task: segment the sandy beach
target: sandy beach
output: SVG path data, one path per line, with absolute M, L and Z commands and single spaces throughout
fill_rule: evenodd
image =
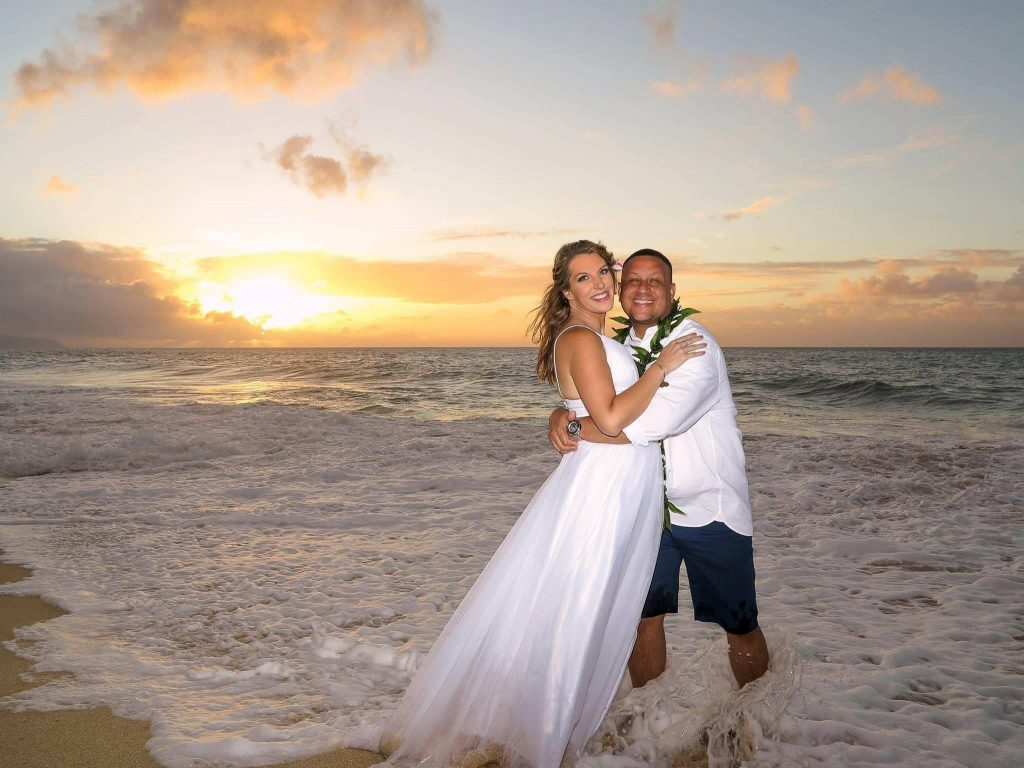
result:
M 148 722 L 126 719 L 113 715 L 108 708 L 15 712 L 0 707 L 0 742 L 3 746 L 0 762 L 1 768 L 54 768 L 58 766 L 74 766 L 78 768 L 160 768 L 161 764 L 152 757 L 145 746 L 151 735 Z M 37 597 L 0 594 L 0 644 L 13 638 L 16 627 L 54 619 L 64 614 L 63 610 Z M 33 665 L 0 645 L 0 697 L 33 687 L 61 673 L 34 674 L 28 683 L 23 677 Z M 274 764 L 279 768 L 366 768 L 382 759 L 374 753 L 355 749 L 342 749 L 295 761 Z M 0 561 L 0 584 L 17 582 L 29 576 L 32 571 L 17 565 Z

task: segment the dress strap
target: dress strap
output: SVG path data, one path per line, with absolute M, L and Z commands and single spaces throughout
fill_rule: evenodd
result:
M 556 336 L 552 348 L 552 364 L 556 380 L 556 388 L 560 397 L 567 400 L 573 398 L 567 398 L 561 390 L 558 378 L 557 366 L 555 363 L 555 347 L 559 339 L 564 332 L 573 328 L 584 328 L 591 331 L 599 336 L 603 336 L 603 335 L 589 326 L 576 324 L 564 327 Z

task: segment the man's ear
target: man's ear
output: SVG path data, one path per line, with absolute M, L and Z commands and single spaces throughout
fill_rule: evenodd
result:
M 673 282 L 670 287 L 671 289 L 671 295 L 673 299 L 676 298 L 676 286 Z

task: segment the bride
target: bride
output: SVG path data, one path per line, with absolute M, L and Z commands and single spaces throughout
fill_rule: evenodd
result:
M 449 621 L 383 729 L 381 749 L 390 764 L 469 768 L 494 763 L 505 768 L 552 768 L 575 761 L 603 720 L 625 670 L 656 558 L 662 519 L 662 469 L 658 445 L 610 445 L 582 442 L 577 451 L 567 454 L 535 495 Z M 531 328 L 539 346 L 536 369 L 540 378 L 559 387 L 567 408 L 590 416 L 602 431 L 614 436 L 641 414 L 669 372 L 700 352 L 688 351 L 683 339 L 670 343 L 641 377 L 628 350 L 603 334 L 606 314 L 613 307 L 616 262 L 603 244 L 580 240 L 561 247 L 556 255 L 551 279 Z

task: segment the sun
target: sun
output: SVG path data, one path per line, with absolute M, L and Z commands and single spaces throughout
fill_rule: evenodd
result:
M 258 275 L 234 280 L 226 284 L 205 282 L 200 283 L 197 297 L 204 312 L 228 312 L 244 318 L 264 329 L 282 329 L 297 326 L 334 309 L 331 297 L 315 294 L 298 287 L 287 278 L 274 275 Z

